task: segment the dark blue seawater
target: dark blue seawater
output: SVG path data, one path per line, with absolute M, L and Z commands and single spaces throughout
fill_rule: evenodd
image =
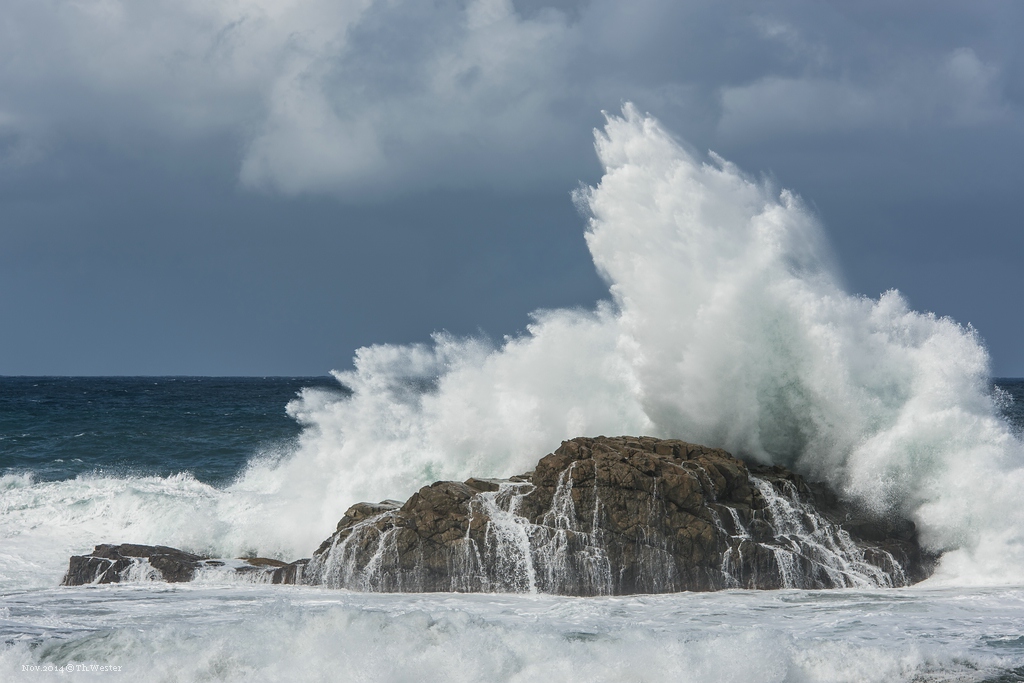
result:
M 332 377 L 285 378 L 135 377 L 0 377 L 0 475 L 15 472 L 32 472 L 37 480 L 70 479 L 82 473 L 101 473 L 114 476 L 167 475 L 187 471 L 200 480 L 213 485 L 228 484 L 255 454 L 285 450 L 300 432 L 300 426 L 286 414 L 285 406 L 305 386 L 340 392 L 344 390 Z M 1020 432 L 1024 432 L 1024 379 L 1000 378 L 992 381 L 1002 392 L 1004 413 Z
M 301 429 L 285 412 L 285 406 L 304 387 L 319 387 L 341 392 L 342 388 L 332 377 L 287 378 L 126 377 L 0 377 L 0 475 L 15 472 L 32 472 L 37 480 L 61 480 L 92 472 L 118 476 L 165 475 L 188 471 L 200 480 L 218 486 L 231 481 L 255 453 L 287 447 Z

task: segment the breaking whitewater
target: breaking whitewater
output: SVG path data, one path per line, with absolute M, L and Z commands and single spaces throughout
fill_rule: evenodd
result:
M 746 176 L 723 159 L 697 160 L 651 119 L 628 106 L 597 134 L 596 149 L 606 171 L 598 186 L 576 192 L 595 266 L 609 284 L 610 299 L 591 310 L 539 311 L 525 334 L 500 344 L 437 334 L 432 345 L 368 347 L 357 351 L 354 370 L 335 374 L 344 389 L 306 388 L 287 407 L 302 431 L 283 448 L 253 450 L 242 469 L 223 481 L 201 475 L 204 443 L 196 441 L 197 465 L 177 474 L 56 467 L 45 459 L 0 471 L 0 680 L 134 677 L 157 681 L 229 680 L 414 681 L 1024 681 L 1024 519 L 1019 497 L 1024 481 L 1024 447 L 1006 413 L 1011 394 L 991 384 L 988 355 L 974 329 L 910 309 L 895 290 L 873 300 L 843 292 L 817 221 L 796 196 Z M 225 573 L 182 585 L 154 581 L 60 588 L 69 558 L 102 543 L 162 544 L 213 557 L 307 558 L 355 501 L 405 498 L 430 481 L 508 476 L 529 470 L 564 439 L 605 434 L 676 438 L 727 450 L 749 462 L 782 465 L 831 488 L 877 515 L 912 518 L 924 549 L 941 557 L 931 578 L 910 588 L 746 591 L 576 598 L 535 593 L 381 594 L 303 586 L 257 585 Z M 183 433 L 193 426 L 171 411 L 162 420 Z

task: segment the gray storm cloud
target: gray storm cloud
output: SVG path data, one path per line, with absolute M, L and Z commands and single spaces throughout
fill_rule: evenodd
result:
M 73 139 L 108 141 L 129 132 L 173 142 L 226 134 L 237 142 L 237 173 L 244 186 L 281 192 L 388 193 L 396 187 L 525 186 L 576 179 L 589 161 L 588 136 L 600 109 L 615 109 L 626 98 L 653 110 L 690 140 L 713 145 L 769 136 L 789 137 L 915 127 L 946 131 L 981 126 L 1017 129 L 1021 123 L 1019 49 L 1011 38 L 1022 14 L 1009 2 L 965 6 L 952 3 L 908 3 L 895 10 L 887 3 L 732 3 L 647 1 L 627 4 L 605 0 L 578 3 L 496 0 L 419 2 L 359 0 L 224 0 L 136 3 L 117 0 L 83 0 L 59 3 L 12 0 L 7 6 L 0 44 L 0 153 L 7 168 L 47 164 Z

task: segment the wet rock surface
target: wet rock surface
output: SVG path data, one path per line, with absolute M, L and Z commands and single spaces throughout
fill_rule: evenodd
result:
M 393 501 L 353 506 L 312 557 L 304 582 L 362 590 L 393 591 L 532 591 L 586 595 L 718 590 L 725 588 L 827 588 L 851 586 L 903 586 L 928 576 L 932 561 L 918 546 L 915 529 L 910 521 L 879 519 L 842 502 L 829 490 L 780 467 L 748 466 L 724 451 L 675 440 L 625 437 L 571 439 L 540 461 L 533 472 L 509 480 L 471 479 L 464 482 L 438 482 L 421 489 L 400 507 Z
M 166 546 L 154 546 L 135 544 L 100 544 L 88 555 L 71 557 L 62 585 L 68 586 L 143 581 L 164 581 L 173 583 L 193 581 L 205 572 L 241 576 L 258 583 L 297 583 L 307 559 L 289 563 L 267 558 L 209 558 Z
M 130 544 L 115 545 L 102 544 L 95 547 L 91 554 L 84 556 L 73 556 L 62 585 L 81 585 L 95 583 L 117 583 L 128 579 L 133 571 L 141 578 L 145 578 L 143 573 L 149 569 L 159 573 L 162 579 L 169 582 L 180 582 L 192 580 L 195 570 L 204 558 L 171 547 Z
M 784 468 L 745 464 L 725 451 L 679 441 L 640 437 L 598 437 L 571 439 L 540 460 L 532 472 L 506 479 L 471 478 L 463 482 L 441 481 L 422 488 L 406 501 L 353 504 L 311 558 L 289 563 L 262 558 L 237 560 L 209 559 L 164 546 L 100 545 L 89 555 L 72 557 L 64 585 L 143 580 L 190 581 L 219 569 L 262 583 L 297 583 L 371 591 L 545 592 L 575 595 L 603 595 L 749 588 L 753 589 L 903 586 L 927 578 L 936 559 L 921 550 L 912 521 L 880 517 L 841 500 L 826 485 L 811 483 Z

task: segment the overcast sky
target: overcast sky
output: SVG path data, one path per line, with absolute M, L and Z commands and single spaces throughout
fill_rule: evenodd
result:
M 524 329 L 532 309 L 592 304 L 608 292 L 593 270 L 569 192 L 599 178 L 592 131 L 627 100 L 656 117 L 701 155 L 711 150 L 800 194 L 821 216 L 850 290 L 872 296 L 897 287 L 914 307 L 974 324 L 990 348 L 996 376 L 1024 376 L 1024 213 L 1024 5 L 1017 0 L 927 1 L 516 0 L 4 0 L 0 31 L 0 374 L 318 374 L 347 366 L 356 347 L 370 343 L 422 341 L 436 330 L 501 337 Z

